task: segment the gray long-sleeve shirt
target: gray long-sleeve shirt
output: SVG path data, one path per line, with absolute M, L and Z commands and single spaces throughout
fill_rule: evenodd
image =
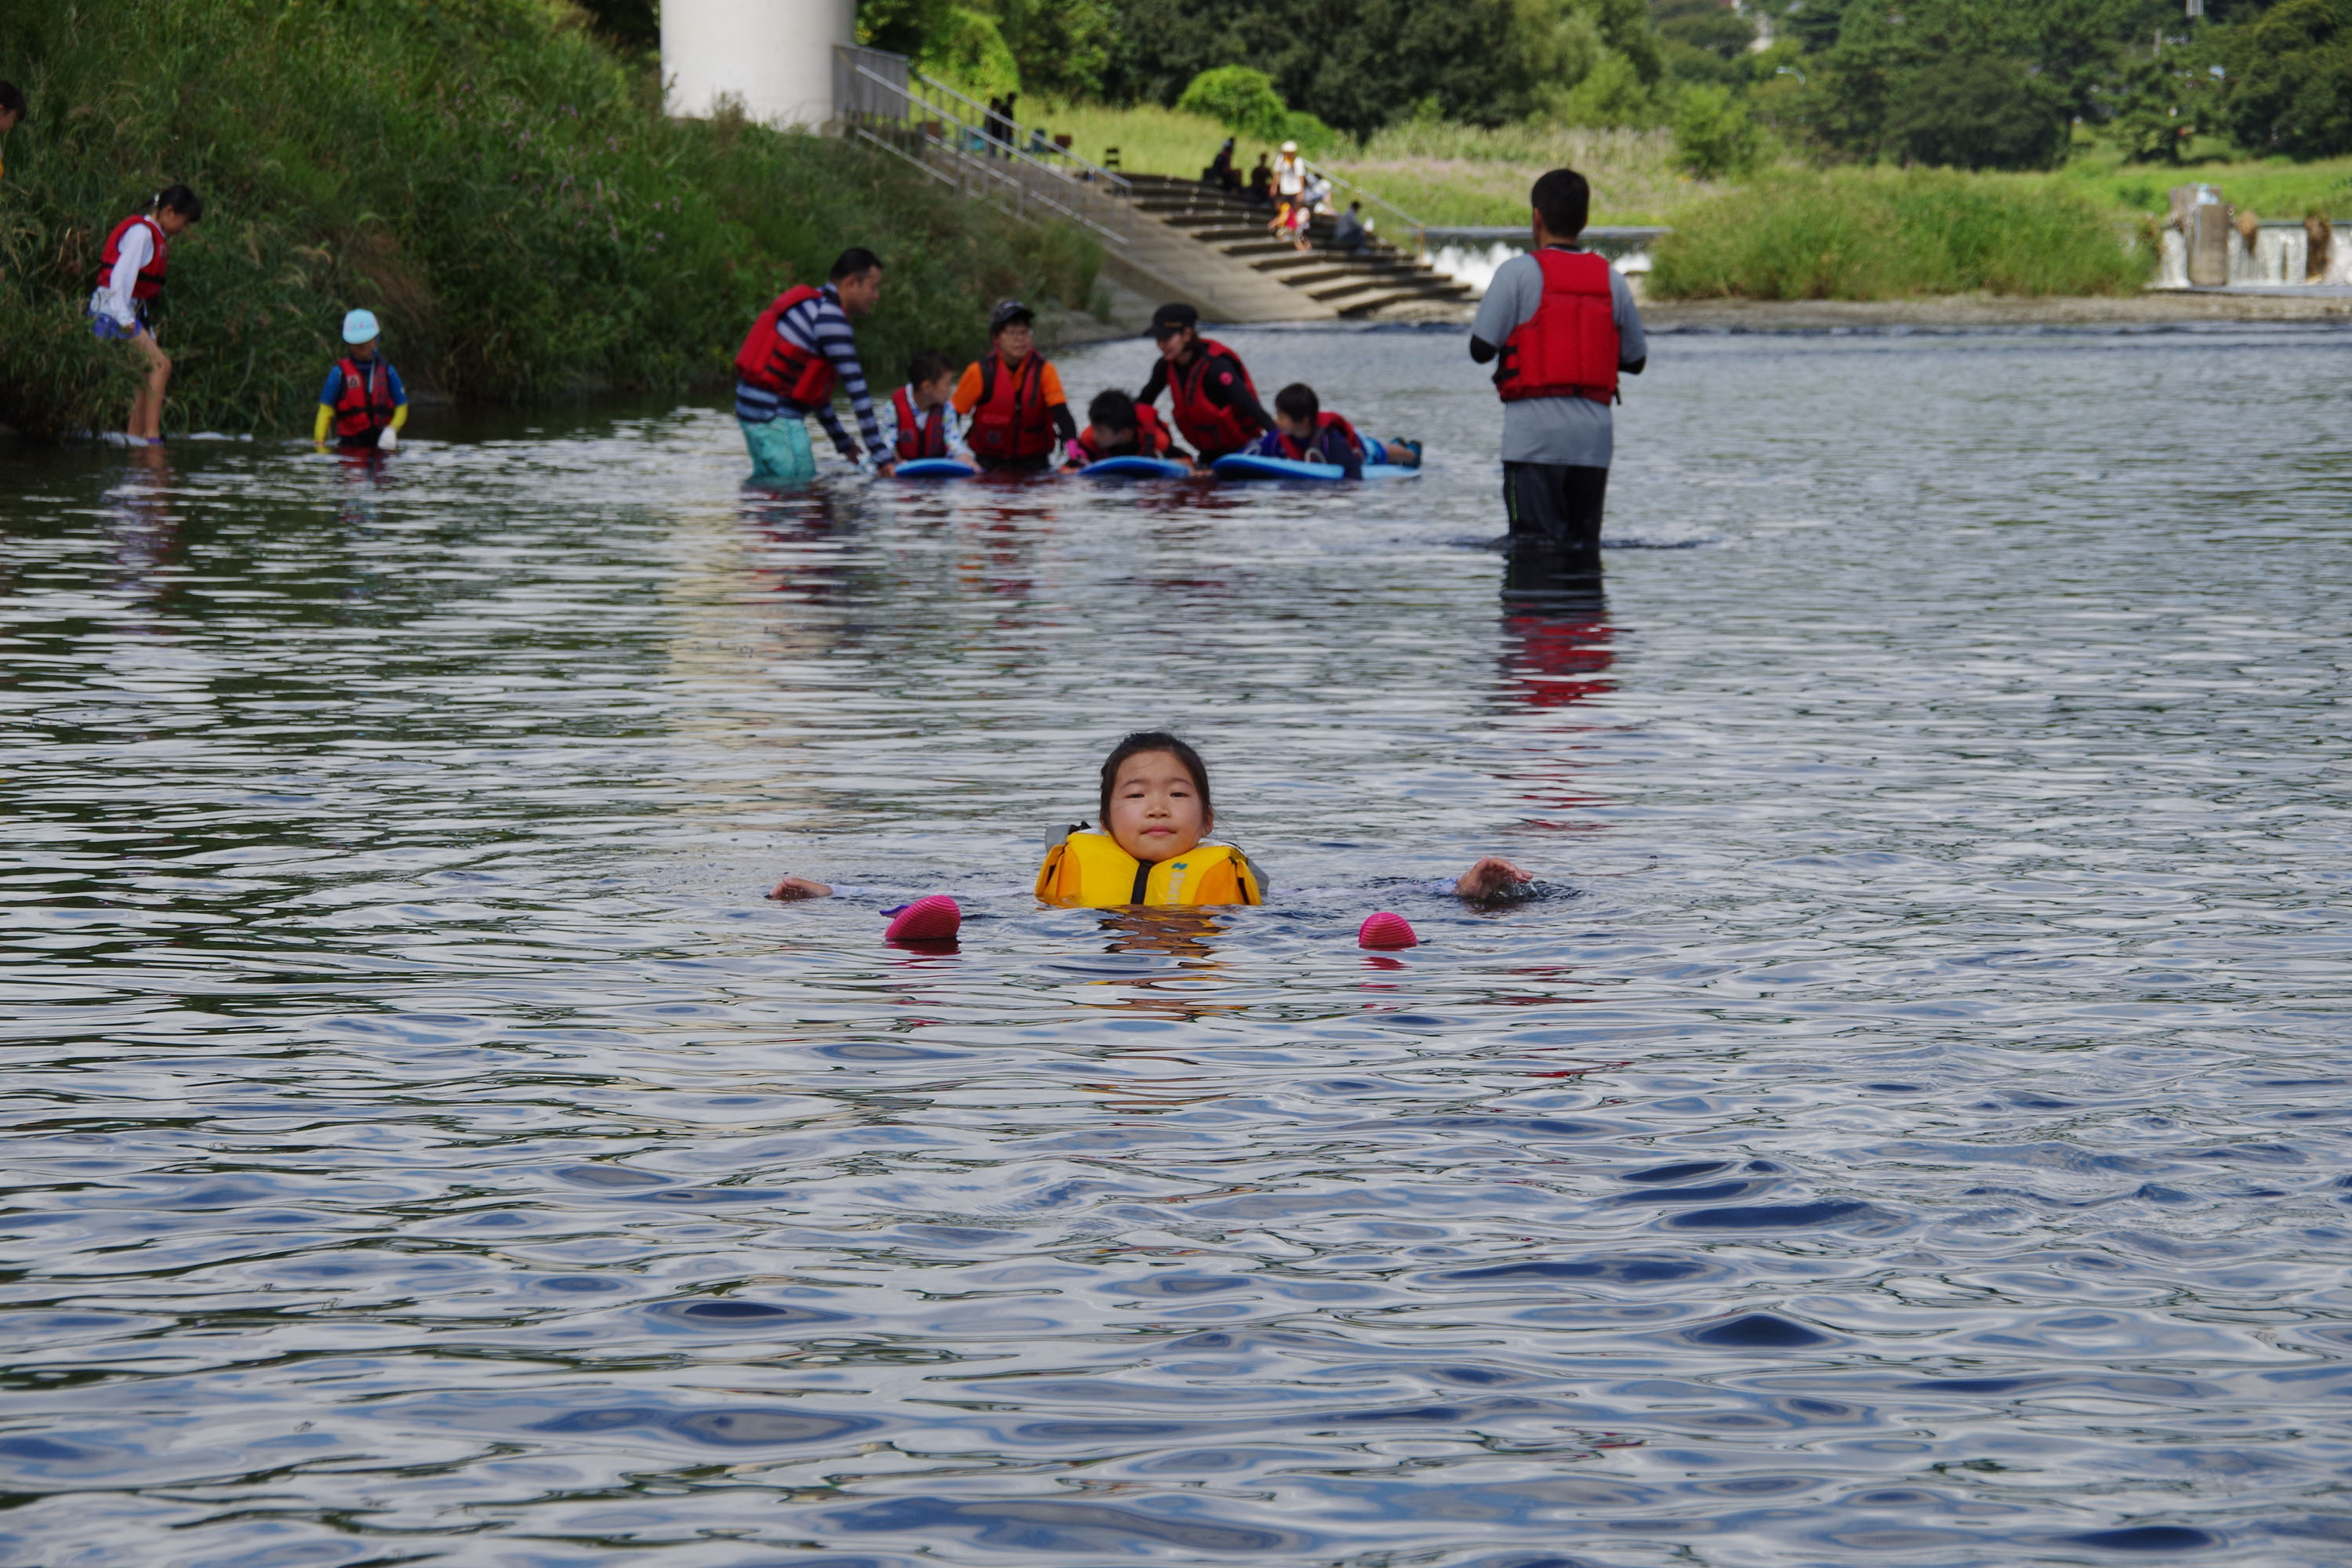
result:
M 1613 423 L 1610 406 L 1581 396 L 1527 398 L 1503 404 L 1502 461 L 1607 468 L 1613 458 Z M 1474 342 L 1499 348 L 1517 327 L 1533 317 L 1540 304 L 1543 289 L 1542 266 L 1532 252 L 1511 258 L 1499 267 L 1479 306 L 1471 330 Z M 1646 339 L 1631 288 L 1612 265 L 1610 271 L 1613 317 L 1620 334 L 1620 368 L 1639 367 L 1646 359 Z M 1574 251 L 1581 247 L 1562 245 L 1554 248 Z

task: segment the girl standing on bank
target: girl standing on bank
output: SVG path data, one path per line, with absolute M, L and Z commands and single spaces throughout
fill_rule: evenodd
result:
M 161 413 L 173 364 L 157 344 L 146 319 L 150 305 L 164 285 L 170 240 L 201 217 L 204 204 L 185 184 L 173 184 L 155 195 L 146 211 L 131 215 L 114 226 L 102 249 L 94 290 L 87 307 L 96 336 L 102 341 L 129 340 L 148 362 L 147 384 L 134 396 L 126 432 L 131 445 L 160 442 Z

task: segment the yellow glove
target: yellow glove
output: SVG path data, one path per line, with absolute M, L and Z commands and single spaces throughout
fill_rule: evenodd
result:
M 330 405 L 322 404 L 318 405 L 314 426 L 314 446 L 323 449 L 333 416 L 333 410 Z

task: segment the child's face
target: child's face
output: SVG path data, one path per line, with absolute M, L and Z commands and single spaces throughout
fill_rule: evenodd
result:
M 1028 323 L 1016 321 L 1003 328 L 997 336 L 996 346 L 1003 359 L 1009 364 L 1018 363 L 1028 356 L 1034 347 L 1034 331 Z
M 1139 860 L 1155 864 L 1182 855 L 1197 846 L 1210 827 L 1209 816 L 1189 771 L 1173 753 L 1150 751 L 1126 758 L 1116 775 L 1106 829 L 1122 849 Z
M 1277 409 L 1274 415 L 1275 421 L 1281 433 L 1296 441 L 1309 438 L 1316 431 L 1316 423 L 1313 419 L 1302 420 L 1294 418 Z
M 950 401 L 957 377 L 955 372 L 949 371 L 930 381 L 918 384 L 914 391 L 914 400 L 919 409 L 928 410 Z
M 373 338 L 364 342 L 352 346 L 351 353 L 354 358 L 362 361 L 373 359 L 376 353 L 380 339 Z
M 1090 427 L 1097 449 L 1107 452 L 1139 446 L 1139 432 L 1131 428 L 1118 428 L 1096 423 Z

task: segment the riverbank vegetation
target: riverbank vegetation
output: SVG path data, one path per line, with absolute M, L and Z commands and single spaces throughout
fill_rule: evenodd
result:
M 2352 5 L 2344 0 L 2204 0 L 2200 19 L 2168 0 L 1467 0 L 1447 6 L 1363 0 L 1339 20 L 1316 0 L 866 0 L 864 15 L 898 17 L 898 47 L 924 55 L 923 15 L 954 16 L 956 34 L 1001 26 L 1003 69 L 1032 93 L 1022 118 L 1068 132 L 1089 156 L 1116 146 L 1129 169 L 1193 175 L 1223 133 L 1241 135 L 1244 167 L 1274 135 L 1247 115 L 1184 115 L 1177 108 L 1204 72 L 1259 71 L 1282 109 L 1330 129 L 1322 163 L 1433 224 L 1524 223 L 1526 186 L 1541 169 L 1567 162 L 1594 177 L 1597 223 L 1662 222 L 1681 227 L 1762 218 L 1782 237 L 1844 234 L 1860 248 L 1851 264 L 1791 268 L 1769 243 L 1702 235 L 1658 283 L 1705 277 L 1707 288 L 1895 290 L 2132 287 L 2153 266 L 2145 221 L 2166 213 L 2169 185 L 2201 179 L 2268 216 L 2352 213 Z M 1904 224 L 1947 222 L 1961 190 L 1982 178 L 1969 208 L 2062 245 L 2046 268 L 2011 266 L 2006 247 L 1938 232 L 1901 237 Z M 1080 34 L 1095 40 L 1080 71 L 1041 58 L 1025 40 Z M 1958 180 L 1885 180 L 1860 170 L 1956 170 Z M 1841 228 L 1822 203 L 1849 195 L 1862 204 Z M 1758 270 L 1749 281 L 1724 269 L 1743 254 Z
M 2144 244 L 2122 232 L 2114 213 L 2044 177 L 1927 170 L 1844 169 L 1777 174 L 1717 196 L 1690 213 L 1657 247 L 1649 289 L 1663 298 L 1736 297 L 1788 300 L 1871 300 L 1984 291 L 2012 296 L 2084 296 L 2128 292 L 2144 284 L 2153 258 Z
M 119 422 L 127 354 L 93 341 L 79 316 L 108 229 L 164 183 L 187 182 L 206 200 L 205 219 L 175 243 L 157 332 L 176 363 L 168 417 L 173 429 L 305 429 L 346 308 L 364 304 L 385 321 L 385 351 L 415 388 L 476 400 L 538 400 L 595 388 L 717 388 L 751 317 L 784 284 L 816 279 L 845 245 L 869 245 L 887 261 L 885 302 L 859 332 L 875 379 L 885 382 L 915 347 L 977 348 L 989 300 L 1015 293 L 1043 303 L 1084 304 L 1092 288 L 1099 247 L 1072 228 L 1025 228 L 986 205 L 957 202 L 908 166 L 852 145 L 730 121 L 671 121 L 659 112 L 657 78 L 593 37 L 576 10 L 542 0 L 118 0 L 96 8 L 64 0 L 15 0 L 0 11 L 0 59 L 30 99 L 30 117 L 9 138 L 0 207 L 0 422 L 36 435 Z

